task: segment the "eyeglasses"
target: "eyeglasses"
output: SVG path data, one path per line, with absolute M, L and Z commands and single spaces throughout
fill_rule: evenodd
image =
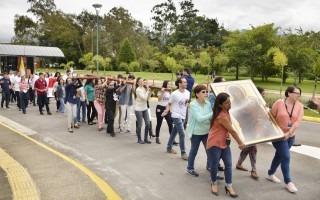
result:
M 291 92 L 297 95 L 299 97 L 302 95 L 298 92 Z
M 200 93 L 206 94 L 209 92 L 205 90 L 203 90 L 199 92 L 202 92 Z

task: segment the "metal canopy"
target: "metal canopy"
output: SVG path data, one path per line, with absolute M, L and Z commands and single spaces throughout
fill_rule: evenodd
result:
M 4 55 L 7 56 L 25 56 L 44 57 L 64 57 L 64 55 L 62 51 L 59 48 L 55 47 L 32 46 L 18 45 L 4 44 L 0 44 L 0 56 Z

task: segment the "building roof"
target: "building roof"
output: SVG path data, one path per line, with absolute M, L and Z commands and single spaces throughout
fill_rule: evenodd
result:
M 64 57 L 64 55 L 62 51 L 59 48 L 55 47 L 34 46 L 18 45 L 4 44 L 0 44 L 0 56 L 4 55 L 7 56 L 26 56 L 45 57 Z

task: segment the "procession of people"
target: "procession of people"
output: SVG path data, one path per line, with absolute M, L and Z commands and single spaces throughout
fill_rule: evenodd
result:
M 41 116 L 45 110 L 51 115 L 49 104 L 52 99 L 56 101 L 56 112 L 62 115 L 66 114 L 66 133 L 75 134 L 74 130 L 79 128 L 86 123 L 90 126 L 96 124 L 95 130 L 102 131 L 106 125 L 106 133 L 114 138 L 117 134 L 130 134 L 132 130 L 131 119 L 133 110 L 136 117 L 136 123 L 135 132 L 138 144 L 152 144 L 148 137 L 156 136 L 156 144 L 161 144 L 160 136 L 163 119 L 167 122 L 170 137 L 166 143 L 166 152 L 172 154 L 178 154 L 174 147 L 179 145 L 181 158 L 187 161 L 186 168 L 187 174 L 196 177 L 200 175 L 195 171 L 194 163 L 201 142 L 204 146 L 206 154 L 206 168 L 210 171 L 211 189 L 212 194 L 219 195 L 218 186 L 218 180 L 225 180 L 225 193 L 234 198 L 238 196 L 232 185 L 232 163 L 230 146 L 231 136 L 235 139 L 241 151 L 235 168 L 246 171 L 248 170 L 241 165 L 249 153 L 252 168 L 251 175 L 255 180 L 259 179 L 256 169 L 257 150 L 256 145 L 246 146 L 237 132 L 232 126 L 233 122 L 229 112 L 234 102 L 228 93 L 220 93 L 215 96 L 208 92 L 208 88 L 204 85 L 199 84 L 193 88 L 194 81 L 189 68 L 185 68 L 183 74 L 180 73 L 176 81 L 177 88 L 173 91 L 170 81 L 165 80 L 156 95 L 158 102 L 156 108 L 152 112 L 156 114 L 157 123 L 155 127 L 155 136 L 150 132 L 151 120 L 148 110 L 150 110 L 149 101 L 153 92 L 147 81 L 140 77 L 136 78 L 132 73 L 126 79 L 120 74 L 117 78 L 103 77 L 87 78 L 73 77 L 68 73 L 63 76 L 57 72 L 53 77 L 46 73 L 32 74 L 28 77 L 21 76 L 19 72 L 15 75 L 5 73 L 0 82 L 2 92 L 1 107 L 10 108 L 16 101 L 18 110 L 27 115 L 27 109 L 30 105 L 37 106 Z M 285 186 L 289 192 L 294 193 L 298 190 L 293 183 L 290 172 L 290 149 L 293 143 L 303 116 L 303 106 L 299 101 L 302 90 L 295 86 L 289 86 L 284 94 L 286 98 L 277 100 L 271 108 L 270 112 L 283 132 L 283 139 L 272 142 L 276 152 L 265 178 L 277 184 L 282 181 L 274 175 L 278 167 L 281 166 Z M 115 131 L 114 123 L 119 112 L 119 132 Z M 186 136 L 191 140 L 191 149 L 187 152 L 186 143 Z M 214 77 L 216 83 L 225 81 L 223 77 Z M 313 98 L 313 102 L 320 108 L 320 100 Z M 219 175 L 218 171 L 224 171 L 224 177 Z M 258 88 L 263 97 L 264 89 Z M 220 159 L 224 164 L 224 168 L 220 166 Z M 177 134 L 179 143 L 175 141 Z

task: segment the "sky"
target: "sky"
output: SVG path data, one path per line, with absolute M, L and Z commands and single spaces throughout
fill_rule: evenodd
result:
M 305 31 L 312 30 L 317 32 L 320 31 L 320 17 L 319 13 L 320 5 L 320 0 L 266 0 L 262 1 L 256 0 L 193 0 L 195 8 L 199 10 L 199 15 L 204 15 L 207 17 L 217 19 L 219 24 L 221 24 L 228 30 L 244 29 L 250 27 L 250 25 L 257 26 L 272 23 L 283 29 L 290 28 L 293 30 L 300 27 Z M 55 0 L 56 7 L 66 13 L 71 13 L 78 14 L 84 9 L 95 14 L 92 4 L 97 3 L 103 4 L 99 14 L 107 14 L 111 8 L 121 6 L 128 10 L 134 19 L 141 21 L 146 26 L 151 27 L 152 22 L 151 19 L 152 16 L 151 9 L 156 5 L 166 1 L 164 0 Z M 30 5 L 26 0 L 0 0 L 0 43 L 9 42 L 14 35 L 14 18 L 15 14 L 24 15 L 32 16 L 26 12 Z M 173 0 L 177 8 L 179 0 Z

